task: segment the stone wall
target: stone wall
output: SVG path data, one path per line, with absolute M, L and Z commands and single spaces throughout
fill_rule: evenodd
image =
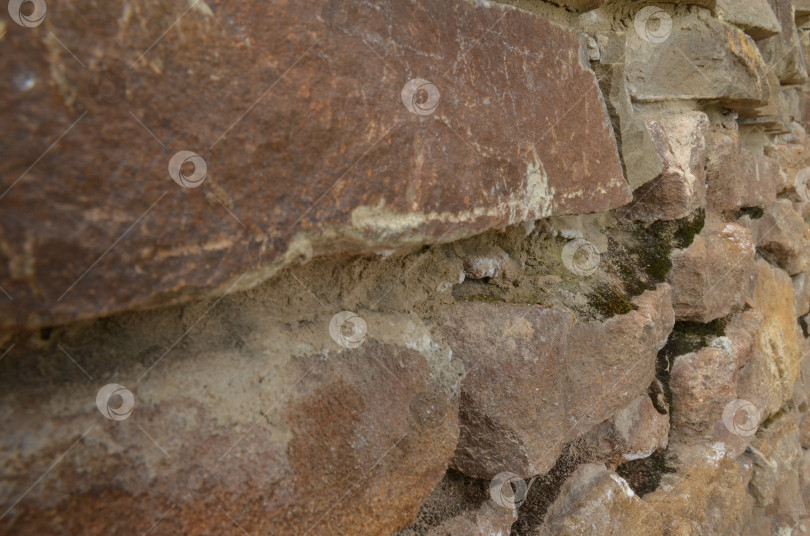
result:
M 2 115 L 0 129 L 0 534 L 503 535 L 797 535 L 810 533 L 810 343 L 810 108 L 805 54 L 810 46 L 809 0 L 676 0 L 654 3 L 625 0 L 309 0 L 268 2 L 141 0 L 121 3 L 11 0 L 0 20 Z

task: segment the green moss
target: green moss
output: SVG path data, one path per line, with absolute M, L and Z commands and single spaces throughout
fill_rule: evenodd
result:
M 588 295 L 588 300 L 591 306 L 601 314 L 608 318 L 617 315 L 627 314 L 635 309 L 635 307 L 625 294 L 618 289 L 605 285 L 601 285 L 596 288 L 594 292 Z

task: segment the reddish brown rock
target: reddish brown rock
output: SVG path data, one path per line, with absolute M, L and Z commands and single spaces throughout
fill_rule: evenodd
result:
M 580 439 L 577 445 L 587 453 L 588 458 L 600 461 L 614 468 L 623 462 L 649 457 L 655 450 L 667 448 L 670 425 L 668 414 L 659 412 L 653 404 L 649 396 L 645 394 L 638 397 L 628 406 L 621 410 L 608 420 L 598 425 Z
M 564 483 L 557 498 L 549 508 L 543 525 L 534 533 L 538 536 L 570 536 L 586 534 L 594 534 L 618 536 L 643 536 L 663 533 L 661 516 L 633 492 L 629 485 L 622 477 L 599 464 L 583 464 Z
M 161 338 L 178 341 L 179 333 L 165 331 L 167 325 L 176 325 L 177 311 L 126 317 L 128 321 L 76 332 L 49 355 L 19 347 L 2 362 L 16 371 L 14 382 L 4 374 L 0 412 L 1 440 L 0 512 L 4 531 L 23 534 L 142 534 L 151 531 L 160 534 L 218 534 L 235 533 L 304 535 L 389 534 L 411 524 L 420 506 L 444 474 L 456 444 L 458 429 L 453 364 L 434 351 L 430 337 L 409 318 L 366 314 L 370 334 L 360 348 L 341 350 L 328 336 L 329 316 L 318 316 L 312 327 L 291 332 L 284 322 L 272 322 L 243 298 L 223 304 L 228 312 L 212 311 L 204 320 L 205 330 L 197 330 L 151 368 Z M 115 381 L 132 391 L 136 407 L 120 422 L 106 419 L 96 406 L 99 387 Z M 61 371 L 59 385 L 43 384 L 31 363 L 47 361 L 69 366 Z M 245 337 L 238 348 L 219 333 L 236 331 Z M 128 339 L 126 351 L 110 343 Z M 115 348 L 115 365 L 109 365 L 110 349 Z M 87 375 L 66 358 L 68 353 Z M 147 356 L 150 370 L 140 361 Z
M 633 195 L 633 199 L 626 212 L 629 217 L 645 221 L 680 219 L 705 204 L 705 177 L 706 149 L 705 138 L 709 125 L 706 115 L 700 112 L 695 112 L 672 118 L 648 121 L 647 125 L 663 169 L 659 177 L 635 190 Z
M 420 0 L 413 4 L 385 0 L 372 4 L 343 4 L 335 0 L 249 4 L 228 0 L 212 4 L 162 6 L 150 2 L 125 13 L 100 1 L 48 10 L 47 23 L 34 29 L 6 23 L 0 66 L 5 113 L 0 128 L 5 133 L 0 169 L 3 181 L 0 217 L 0 284 L 14 302 L 0 295 L 0 327 L 37 326 L 171 302 L 255 284 L 285 262 L 327 252 L 387 249 L 412 244 L 446 241 L 493 227 L 558 214 L 601 212 L 630 201 L 603 100 L 576 33 L 534 14 L 501 4 Z M 168 163 L 180 151 L 196 152 L 207 165 L 207 177 L 188 190 L 170 179 Z M 488 36 L 467 42 L 459 34 Z
M 604 421 L 626 406 L 646 389 L 654 377 L 656 353 L 664 344 L 674 324 L 668 285 L 662 285 L 655 291 L 649 291 L 634 300 L 638 310 L 600 322 L 576 322 L 570 312 L 501 303 L 467 303 L 458 305 L 436 319 L 442 337 L 452 350 L 454 358 L 464 363 L 467 373 L 461 384 L 459 443 L 452 463 L 461 471 L 476 478 L 491 478 L 504 470 L 526 477 L 546 473 L 554 464 L 564 444 L 587 432 L 595 425 Z
M 672 422 L 674 428 L 690 430 L 707 430 L 720 420 L 726 405 L 736 399 L 736 384 L 737 362 L 731 350 L 730 340 L 721 338 L 712 346 L 678 357 L 672 367 L 670 381 L 670 386 L 672 393 Z
M 807 69 L 801 48 L 794 18 L 794 9 L 790 0 L 769 0 L 771 7 L 781 26 L 781 34 L 761 40 L 757 44 L 765 60 L 774 70 L 782 84 L 801 84 L 807 80 Z
M 755 451 L 748 455 L 754 460 L 754 473 L 749 487 L 758 507 L 764 508 L 772 505 L 774 501 L 791 502 L 789 495 L 783 492 L 794 489 L 793 497 L 798 496 L 798 470 L 803 457 L 799 437 L 799 431 L 791 415 L 781 415 L 762 429 L 752 442 Z M 776 508 L 781 513 L 788 513 L 789 508 Z
M 805 223 L 800 214 L 795 211 L 791 202 L 786 199 L 781 199 L 765 208 L 763 217 L 752 221 L 751 226 L 757 247 L 768 255 L 770 259 L 792 275 L 810 270 L 810 229 Z
M 709 220 L 702 231 L 688 248 L 673 251 L 671 255 L 672 265 L 668 280 L 672 288 L 673 306 L 677 320 L 708 322 L 744 308 L 749 278 L 754 267 L 755 249 L 751 233 L 748 228 L 738 224 Z
M 756 151 L 740 147 L 738 131 L 721 131 L 714 129 L 707 138 L 707 152 L 708 156 L 706 176 L 707 187 L 706 196 L 706 208 L 715 212 L 734 211 L 744 207 L 762 206 L 774 202 L 782 180 L 778 164 L 772 159 Z

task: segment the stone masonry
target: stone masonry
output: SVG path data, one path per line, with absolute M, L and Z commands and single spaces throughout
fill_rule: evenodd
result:
M 230 0 L 10 0 L 0 19 L 0 431 L 0 535 L 135 535 L 550 536 L 555 535 L 810 536 L 810 79 L 810 0 L 317 0 L 245 2 Z

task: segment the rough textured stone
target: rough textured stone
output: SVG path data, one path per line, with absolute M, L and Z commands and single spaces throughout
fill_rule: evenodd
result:
M 758 248 L 766 253 L 774 261 L 791 275 L 810 270 L 810 230 L 806 225 L 800 214 L 795 211 L 791 202 L 786 199 L 781 199 L 765 208 L 763 217 L 751 222 L 753 234 Z
M 698 112 L 672 118 L 648 121 L 647 125 L 663 169 L 659 177 L 634 191 L 634 198 L 626 213 L 629 217 L 645 221 L 680 219 L 705 204 L 705 172 L 706 152 L 705 135 L 710 125 L 705 114 Z
M 794 18 L 794 9 L 790 0 L 768 0 L 781 26 L 781 34 L 759 41 L 757 44 L 766 62 L 773 68 L 781 83 L 792 84 L 801 84 L 808 80 L 807 69 L 799 40 Z
M 633 190 L 659 176 L 662 171 L 662 165 L 645 122 L 635 114 L 626 83 L 625 54 L 625 36 L 621 33 L 602 33 L 596 36 L 599 46 L 599 62 L 595 67 L 602 92 L 605 98 L 619 147 L 626 179 Z
M 718 212 L 735 211 L 741 208 L 766 205 L 775 201 L 781 182 L 779 165 L 772 159 L 763 154 L 740 146 L 738 131 L 721 131 L 714 128 L 707 139 L 707 151 L 708 157 L 706 175 L 707 188 L 706 195 L 706 209 Z
M 699 430 L 709 428 L 719 421 L 725 406 L 736 398 L 736 384 L 737 362 L 729 344 L 725 345 L 721 340 L 712 347 L 707 347 L 695 352 L 678 357 L 672 367 L 670 379 L 670 387 L 672 394 L 672 419 L 673 427 L 684 427 Z
M 718 17 L 741 28 L 753 38 L 758 40 L 780 34 L 783 27 L 771 8 L 768 0 L 717 0 L 717 13 Z
M 802 451 L 799 439 L 799 430 L 790 415 L 783 415 L 778 417 L 766 427 L 753 439 L 752 444 L 757 450 L 756 454 L 752 454 L 755 462 L 753 475 L 750 485 L 751 492 L 756 501 L 756 505 L 764 508 L 772 505 L 780 494 L 779 500 L 784 502 L 787 498 L 779 489 L 784 486 L 789 488 L 793 485 L 798 492 L 798 484 L 797 480 L 799 467 L 802 457 Z
M 750 359 L 740 372 L 736 395 L 755 404 L 764 418 L 776 412 L 793 394 L 793 387 L 800 375 L 800 364 L 803 357 L 800 328 L 795 319 L 794 293 L 791 280 L 785 272 L 760 259 L 756 263 L 749 303 L 763 319 L 756 332 Z
M 748 280 L 752 272 L 755 259 L 755 248 L 750 230 L 742 225 L 710 220 L 688 248 L 674 251 L 671 256 L 672 268 L 667 278 L 672 288 L 672 296 L 676 319 L 703 322 L 711 321 L 742 309 L 745 304 Z
M 371 335 L 360 348 L 339 350 L 328 334 L 329 317 L 317 317 L 312 330 L 291 332 L 283 322 L 268 321 L 264 305 L 226 298 L 223 312 L 212 311 L 204 320 L 205 329 L 185 339 L 151 373 L 139 360 L 154 353 L 155 333 L 162 333 L 168 346 L 184 329 L 165 331 L 167 323 L 183 328 L 171 314 L 127 318 L 127 323 L 81 331 L 59 344 L 77 363 L 94 371 L 91 382 L 56 347 L 52 348 L 70 368 L 59 385 L 45 385 L 26 363 L 41 356 L 20 354 L 15 382 L 29 387 L 11 390 L 5 377 L 0 422 L 5 432 L 0 439 L 0 511 L 5 512 L 3 526 L 22 534 L 143 534 L 159 521 L 157 533 L 215 534 L 245 531 L 256 534 L 389 534 L 407 525 L 445 471 L 457 440 L 457 404 L 451 363 L 430 345 L 428 334 L 412 320 L 388 315 L 365 314 Z M 106 421 L 94 404 L 99 387 L 112 381 L 131 387 L 136 402 L 132 414 L 122 422 Z M 99 378 L 90 363 L 107 359 L 115 347 L 115 377 Z M 31 493 L 24 493 L 63 452 L 55 471 Z M 129 341 L 126 352 L 110 343 L 116 336 Z M 236 331 L 244 338 L 238 350 L 227 334 Z M 227 374 L 210 375 L 211 370 L 227 370 Z M 36 398 L 50 403 L 31 404 Z
M 792 279 L 796 309 L 796 316 L 799 317 L 810 313 L 810 276 L 806 273 L 802 273 L 792 277 Z
M 461 385 L 459 442 L 453 463 L 458 469 L 473 477 L 490 478 L 505 470 L 526 477 L 546 473 L 553 465 L 565 443 L 581 435 L 625 407 L 648 387 L 654 376 L 655 355 L 665 342 L 673 323 L 668 285 L 662 285 L 655 291 L 648 291 L 635 300 L 638 310 L 606 320 L 574 323 L 570 312 L 507 304 L 468 303 L 456 306 L 437 319 L 439 331 L 457 359 L 464 363 L 467 373 Z
M 5 134 L 0 176 L 4 177 L 0 216 L 0 284 L 15 300 L 0 299 L 0 327 L 35 327 L 222 292 L 236 281 L 244 288 L 270 275 L 280 264 L 324 252 L 392 249 L 403 245 L 447 241 L 495 227 L 556 214 L 598 212 L 625 204 L 630 198 L 603 100 L 576 33 L 529 12 L 495 3 L 421 0 L 407 4 L 393 0 L 349 5 L 347 19 L 336 0 L 246 4 L 230 0 L 192 9 L 182 4 L 140 3 L 125 15 L 98 2 L 48 10 L 47 25 L 28 29 L 12 23 L 6 26 L 0 69 L 8 105 L 0 127 Z M 198 189 L 184 189 L 170 180 L 167 165 L 177 151 L 194 151 L 207 162 L 207 177 Z M 431 82 L 441 95 L 437 108 L 422 100 L 437 95 L 429 85 L 402 102 L 415 77 Z M 108 99 L 92 89 L 104 78 L 116 88 Z M 468 41 L 461 34 L 488 36 Z
M 655 450 L 667 448 L 670 425 L 668 414 L 659 412 L 653 404 L 649 396 L 645 394 L 638 397 L 628 406 L 621 410 L 608 420 L 598 425 L 580 439 L 577 445 L 586 452 L 588 457 L 614 467 L 626 461 L 649 457 Z
M 678 446 L 675 450 L 680 461 L 676 473 L 663 475 L 659 489 L 645 496 L 644 500 L 658 513 L 662 516 L 665 536 L 690 536 L 696 534 L 719 536 L 744 533 L 754 501 L 746 492 L 746 483 L 739 465 L 734 459 L 727 457 L 722 443 L 708 445 Z
M 652 44 L 645 41 L 634 32 L 628 32 L 627 66 L 628 86 L 633 99 L 639 101 L 655 101 L 689 99 L 714 99 L 746 116 L 757 117 L 763 115 L 757 108 L 768 103 L 774 96 L 767 82 L 767 67 L 759 53 L 753 40 L 741 30 L 706 16 L 690 15 L 674 19 L 671 36 L 662 44 Z
M 566 481 L 561 488 L 559 496 L 549 509 L 544 524 L 535 534 L 539 536 L 568 536 L 590 534 L 621 536 L 638 536 L 663 533 L 661 516 L 652 510 L 648 504 L 636 495 L 625 480 L 615 473 L 598 464 L 585 464 L 578 468 Z

